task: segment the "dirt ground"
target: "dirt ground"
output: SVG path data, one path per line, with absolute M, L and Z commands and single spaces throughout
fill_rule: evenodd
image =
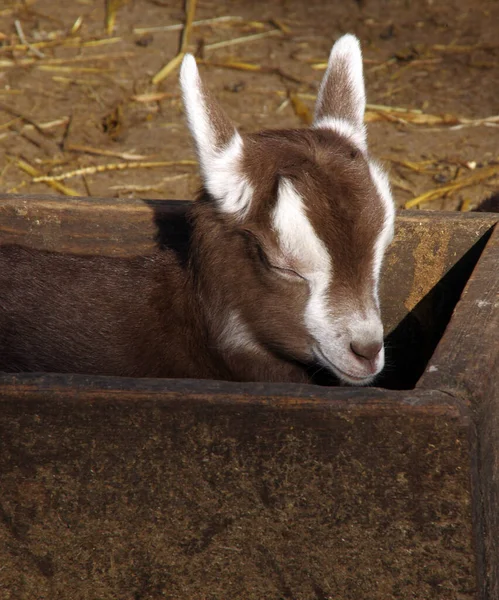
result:
M 188 47 L 202 60 L 201 74 L 243 132 L 262 128 L 301 127 L 309 116 L 332 42 L 346 31 L 356 33 L 363 43 L 368 103 L 369 139 L 372 153 L 387 162 L 399 207 L 428 191 L 438 189 L 433 200 L 415 205 L 422 208 L 470 210 L 483 200 L 494 196 L 499 188 L 499 120 L 478 121 L 499 114 L 499 45 L 497 38 L 499 3 L 485 0 L 455 0 L 410 2 L 406 0 L 363 0 L 339 2 L 288 0 L 214 2 L 198 1 Z M 15 193 L 54 193 L 48 183 L 32 181 L 37 176 L 65 176 L 49 184 L 61 193 L 81 195 L 192 199 L 199 184 L 196 164 L 178 162 L 195 158 L 182 113 L 176 69 L 155 86 L 152 77 L 178 53 L 181 29 L 164 29 L 185 22 L 183 3 L 165 0 L 109 0 L 110 15 L 115 17 L 113 32 L 107 34 L 105 0 L 77 0 L 63 4 L 55 0 L 4 0 L 0 13 L 0 190 Z M 233 62 L 255 65 L 251 71 L 226 67 Z M 83 175 L 70 173 L 85 168 Z

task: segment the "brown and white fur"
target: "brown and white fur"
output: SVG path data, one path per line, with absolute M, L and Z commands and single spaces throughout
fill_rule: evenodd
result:
M 180 77 L 188 123 L 196 146 L 204 187 L 189 216 L 193 227 L 188 260 L 184 265 L 171 250 L 133 259 L 65 256 L 5 246 L 0 253 L 0 369 L 11 371 L 54 371 L 136 376 L 213 378 L 248 381 L 309 381 L 308 365 L 319 364 L 344 382 L 357 385 L 369 384 L 384 366 L 383 331 L 377 292 L 383 256 L 393 234 L 394 208 L 387 176 L 369 156 L 364 125 L 365 97 L 360 46 L 356 38 L 347 34 L 334 45 L 318 96 L 314 123 L 310 129 L 266 131 L 242 137 L 201 81 L 194 57 L 185 56 Z

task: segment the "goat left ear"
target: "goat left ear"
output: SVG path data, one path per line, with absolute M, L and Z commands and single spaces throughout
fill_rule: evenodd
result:
M 364 151 L 367 147 L 364 117 L 366 103 L 363 73 L 362 55 L 359 40 L 350 33 L 341 37 L 334 45 L 331 51 L 326 72 L 320 87 L 315 108 L 314 127 L 328 127 L 349 138 L 354 143 Z
M 243 140 L 234 125 L 216 100 L 204 86 L 199 74 L 195 59 L 192 55 L 188 54 L 184 57 L 181 68 L 180 79 L 185 110 L 189 128 L 195 142 L 203 180 L 206 189 L 213 197 L 221 211 L 241 216 L 248 210 L 252 195 L 252 188 L 241 173 L 241 163 L 243 152 Z

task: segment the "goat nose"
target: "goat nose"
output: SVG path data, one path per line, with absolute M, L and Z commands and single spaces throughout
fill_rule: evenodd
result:
M 383 343 L 379 341 L 363 342 L 357 341 L 353 341 L 350 345 L 352 352 L 357 356 L 365 359 L 370 361 L 375 359 L 383 347 Z

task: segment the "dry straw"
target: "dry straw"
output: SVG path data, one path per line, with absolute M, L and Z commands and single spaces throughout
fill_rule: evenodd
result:
M 482 169 L 468 176 L 463 177 L 449 184 L 428 191 L 406 202 L 404 206 L 407 209 L 413 208 L 421 204 L 429 202 L 443 197 L 448 194 L 471 186 L 493 177 L 494 176 L 499 174 L 499 165 L 494 165 Z
M 48 180 L 46 181 L 40 181 L 46 184 L 65 195 L 70 196 L 80 196 L 81 194 L 74 190 L 54 180 Z M 41 174 L 38 170 L 24 160 L 22 159 L 17 159 L 17 166 L 22 170 L 27 173 L 34 178 L 33 181 L 38 178 Z
M 121 171 L 135 169 L 155 168 L 175 166 L 186 166 L 197 165 L 196 161 L 185 159 L 186 160 L 167 161 L 133 162 L 115 163 L 111 163 L 86 167 L 66 172 L 56 175 L 38 175 L 33 178 L 33 183 L 42 182 L 57 182 L 72 178 L 79 176 L 90 175 L 112 171 Z
M 322 58 L 307 54 L 307 45 L 292 37 L 292 31 L 286 23 L 275 19 L 267 21 L 249 21 L 238 15 L 227 15 L 195 20 L 196 0 L 187 0 L 184 23 L 133 29 L 134 35 L 181 31 L 178 52 L 151 80 L 155 86 L 176 71 L 189 48 L 194 28 L 207 26 L 232 30 L 232 37 L 201 46 L 205 55 L 197 61 L 207 66 L 280 78 L 282 85 L 260 91 L 265 94 L 274 93 L 280 98 L 278 112 L 292 109 L 300 123 L 307 125 L 313 120 L 312 103 L 315 99 L 316 78 L 311 70 L 324 70 L 328 65 Z M 13 21 L 18 40 L 0 45 L 0 67 L 4 69 L 24 68 L 52 74 L 51 80 L 60 84 L 85 86 L 89 94 L 100 101 L 99 93 L 93 88 L 114 77 L 116 61 L 134 58 L 138 50 L 112 53 L 103 52 L 114 44 L 130 42 L 126 36 L 109 37 L 116 27 L 118 11 L 129 0 L 106 0 L 105 24 L 107 37 L 84 39 L 83 18 L 78 17 L 66 32 L 51 32 L 44 41 L 29 41 L 19 20 Z M 68 116 L 45 123 L 37 123 L 36 117 L 12 106 L 0 103 L 0 109 L 11 117 L 0 125 L 0 140 L 10 136 L 21 136 L 47 153 L 49 147 L 57 147 L 57 157 L 74 167 L 75 153 L 114 158 L 124 161 L 73 169 L 59 174 L 44 174 L 23 159 L 11 159 L 8 164 L 16 165 L 31 176 L 33 183 L 45 183 L 65 195 L 78 195 L 76 191 L 64 185 L 63 180 L 81 176 L 90 196 L 85 177 L 107 172 L 195 165 L 194 160 L 151 161 L 149 157 L 132 151 L 101 148 L 86 144 L 66 143 L 67 132 L 61 144 L 53 129 L 68 124 Z M 406 49 L 385 60 L 363 59 L 370 71 L 383 72 L 388 84 L 385 96 L 390 97 L 404 86 L 403 77 L 413 67 L 434 69 L 446 59 L 446 55 L 470 54 L 469 67 L 480 67 L 477 62 L 471 60 L 476 50 L 489 51 L 498 48 L 499 43 L 484 43 L 475 45 L 439 44 L 418 47 L 415 55 L 407 54 Z M 499 127 L 499 115 L 473 119 L 451 114 L 430 114 L 418 109 L 369 103 L 364 120 L 431 132 L 437 129 L 451 131 L 469 127 Z M 285 70 L 271 63 L 267 65 L 250 62 L 247 55 L 224 57 L 223 51 L 280 37 L 288 41 L 291 59 L 301 63 L 301 69 L 293 73 L 293 64 Z M 499 166 L 491 164 L 417 196 L 405 203 L 406 208 L 418 206 L 491 179 L 499 174 Z M 443 160 L 413 161 L 401 158 L 388 159 L 420 176 L 442 173 Z M 174 106 L 179 98 L 178 92 L 138 91 L 132 95 L 129 91 L 128 103 L 155 104 L 170 98 Z M 112 188 L 132 192 L 156 190 L 166 182 L 191 176 L 190 172 L 169 176 L 154 185 L 117 185 Z M 53 48 L 102 49 L 102 53 L 53 58 L 47 55 Z M 393 185 L 413 195 L 416 186 L 393 174 Z M 0 94 L 17 97 L 27 90 L 1 89 Z M 468 210 L 471 201 L 467 198 L 461 204 L 459 210 Z M 78 77 L 83 73 L 96 74 L 91 78 Z M 246 32 L 250 35 L 235 35 L 234 31 Z M 299 45 L 293 53 L 291 44 Z M 39 161 L 47 168 L 48 161 Z M 447 161 L 445 169 L 454 163 Z M 304 63 L 309 71 L 305 76 Z M 251 92 L 259 92 L 252 85 Z
M 156 85 L 162 81 L 173 71 L 178 67 L 182 60 L 188 47 L 196 6 L 196 0 L 187 0 L 186 11 L 186 20 L 182 32 L 179 53 L 164 66 L 152 79 L 152 83 Z

